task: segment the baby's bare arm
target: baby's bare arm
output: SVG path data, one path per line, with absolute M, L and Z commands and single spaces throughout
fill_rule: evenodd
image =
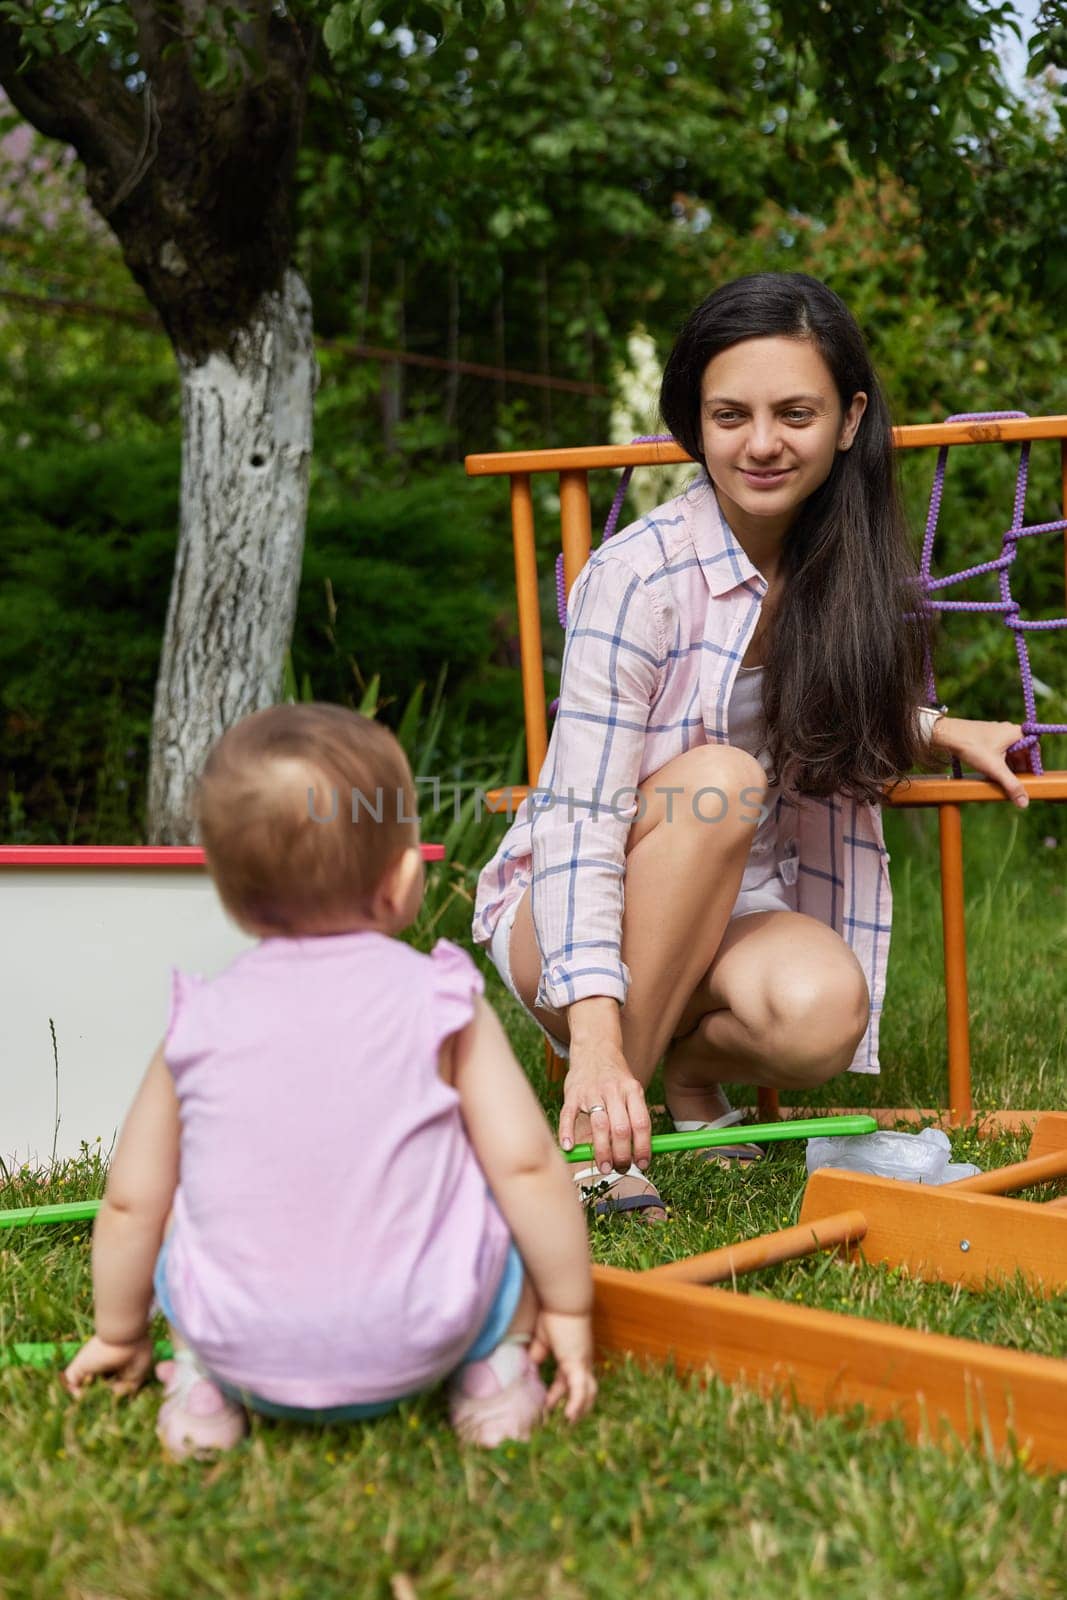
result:
M 497 1204 L 505 1217 L 542 1306 L 550 1312 L 589 1315 L 592 1303 L 592 1286 L 585 1221 L 564 1162 L 546 1120 L 492 1008 L 479 997 L 472 1022 L 455 1038 L 451 1077 L 459 1095 L 466 1128 Z
M 93 1244 L 94 1293 L 97 1334 L 108 1343 L 125 1344 L 144 1336 L 151 1304 L 153 1271 L 178 1180 L 179 1126 L 177 1098 L 161 1045 L 151 1062 L 123 1126 L 110 1170 L 104 1199 L 94 1227 Z
M 94 1377 L 111 1376 L 117 1393 L 131 1393 L 143 1382 L 151 1368 L 152 1348 L 146 1333 L 152 1297 L 153 1271 L 177 1184 L 179 1145 L 178 1099 L 160 1046 L 151 1062 L 123 1126 L 109 1172 L 107 1188 L 93 1231 L 93 1271 L 96 1332 L 71 1361 L 62 1378 L 66 1386 L 76 1397 Z

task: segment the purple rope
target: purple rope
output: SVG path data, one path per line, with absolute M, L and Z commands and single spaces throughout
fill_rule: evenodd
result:
M 601 543 L 615 534 L 624 501 L 633 473 L 633 466 L 627 466 L 621 474 L 603 531 Z M 564 575 L 564 562 L 562 552 L 556 558 L 555 570 L 557 613 L 561 628 L 565 631 L 567 624 L 567 600 Z M 636 436 L 630 443 L 657 442 L 672 442 L 672 436 L 668 435 Z M 549 716 L 554 715 L 559 703 L 558 697 L 549 705 Z
M 567 614 L 566 595 L 564 575 L 564 559 L 561 551 L 556 557 L 555 571 L 557 606 L 557 612 L 561 628 L 565 631 L 567 623 Z
M 1043 772 L 1039 740 L 1040 733 L 1067 733 L 1067 724 L 1044 724 L 1037 721 L 1035 686 L 1025 634 L 1067 628 L 1067 618 L 1021 620 L 1019 603 L 1012 596 L 1009 574 L 1020 539 L 1067 530 L 1067 519 L 1027 526 L 1024 521 L 1030 452 L 1029 442 L 1024 441 L 1020 448 L 1011 527 L 1002 535 L 1002 554 L 996 559 L 935 579 L 931 572 L 933 549 L 940 513 L 949 446 L 940 447 L 930 498 L 920 566 L 921 583 L 928 612 L 957 611 L 1000 614 L 1014 638 L 1024 705 L 1023 738 L 1010 748 L 1014 752 L 1027 750 L 1032 772 Z M 977 576 L 997 572 L 1000 602 L 934 600 L 930 598 L 938 591 Z M 948 421 L 995 421 L 1028 416 L 1021 412 L 992 412 L 951 416 Z M 926 662 L 927 691 L 932 702 L 936 704 L 937 692 L 929 653 Z
M 632 478 L 633 466 L 627 466 L 621 474 L 602 535 L 602 543 L 615 534 L 625 497 Z M 556 560 L 556 577 L 557 611 L 561 628 L 566 629 L 567 615 L 563 557 L 561 553 Z M 672 435 L 635 436 L 630 443 L 661 442 L 673 442 Z

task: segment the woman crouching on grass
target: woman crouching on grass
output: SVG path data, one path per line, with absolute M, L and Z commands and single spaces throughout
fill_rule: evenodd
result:
M 703 469 L 684 492 L 601 545 L 571 589 L 559 709 L 540 780 L 479 880 L 473 929 L 510 989 L 569 1063 L 558 1133 L 564 1148 L 592 1139 L 596 1163 L 576 1180 L 601 1209 L 634 1209 L 661 1218 L 663 1202 L 648 1178 L 650 1123 L 644 1092 L 661 1057 L 667 1107 L 678 1129 L 736 1123 L 722 1086 L 733 1082 L 801 1092 L 846 1071 L 878 1072 L 877 1035 L 889 945 L 891 897 L 879 806 L 883 788 L 920 765 L 959 757 L 1025 806 L 1026 794 L 1004 758 L 1021 727 L 953 719 L 921 705 L 927 625 L 896 485 L 889 414 L 859 328 L 838 296 L 805 274 L 759 274 L 724 285 L 693 311 L 664 371 L 660 406 L 669 429 Z M 760 1151 L 740 1144 L 733 1156 L 753 1160 Z

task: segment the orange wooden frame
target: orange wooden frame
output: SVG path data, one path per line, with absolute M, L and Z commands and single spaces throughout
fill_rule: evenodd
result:
M 547 751 L 548 738 L 531 476 L 541 473 L 558 473 L 564 578 L 567 594 L 590 553 L 592 537 L 589 490 L 589 471 L 630 466 L 684 463 L 692 458 L 675 442 L 470 455 L 465 462 L 469 476 L 508 476 L 510 487 L 528 779 L 534 785 Z M 886 798 L 889 805 L 938 807 L 942 912 L 948 1044 L 946 1118 L 950 1125 L 970 1124 L 974 1116 L 971 1077 L 962 841 L 962 805 L 1006 799 L 996 786 L 983 780 L 921 777 L 901 786 Z M 1063 516 L 1067 517 L 1067 415 L 990 422 L 913 425 L 894 430 L 894 444 L 901 449 L 1060 439 Z M 1067 770 L 1022 778 L 1031 800 L 1067 800 Z M 989 1131 L 1028 1120 L 1023 1112 L 994 1112 L 982 1119 Z M 760 1090 L 761 1117 L 776 1116 L 779 1107 L 774 1091 Z M 497 794 L 499 809 L 517 805 L 527 792 L 523 787 Z M 549 1078 L 559 1081 L 564 1064 L 549 1052 Z M 1067 589 L 1067 542 L 1065 538 L 1065 593 Z M 897 1114 L 882 1111 L 881 1117 L 891 1121 Z
M 845 1411 L 858 1404 L 876 1419 L 900 1419 L 911 1437 L 966 1442 L 977 1433 L 995 1451 L 1014 1447 L 1028 1467 L 1067 1471 L 1067 1362 L 829 1312 L 703 1287 L 829 1247 L 905 1269 L 927 1281 L 957 1283 L 972 1288 L 1022 1272 L 1030 1283 L 1049 1294 L 1067 1284 L 1067 1200 L 1039 1204 L 1002 1198 L 1050 1177 L 1067 1177 L 1067 1114 L 1041 1115 L 1026 1161 L 937 1189 L 830 1170 L 817 1171 L 808 1183 L 799 1226 L 643 1272 L 594 1267 L 596 1340 L 599 1354 L 626 1353 L 754 1386 L 760 1393 L 780 1393 L 818 1412 Z

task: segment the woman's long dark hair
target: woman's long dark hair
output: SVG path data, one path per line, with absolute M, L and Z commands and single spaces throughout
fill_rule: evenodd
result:
M 883 786 L 924 761 L 913 709 L 921 702 L 928 625 L 898 489 L 888 409 L 860 329 L 838 295 L 808 275 L 766 273 L 742 277 L 719 288 L 690 315 L 667 362 L 661 389 L 661 412 L 673 436 L 702 463 L 701 382 L 709 362 L 722 351 L 749 338 L 782 337 L 808 341 L 818 350 L 833 377 L 844 412 L 858 391 L 869 399 L 850 450 L 838 452 L 827 480 L 803 504 L 783 544 L 783 594 L 774 616 L 763 688 L 769 746 L 778 779 L 787 792 L 821 796 L 839 793 L 877 802 Z

